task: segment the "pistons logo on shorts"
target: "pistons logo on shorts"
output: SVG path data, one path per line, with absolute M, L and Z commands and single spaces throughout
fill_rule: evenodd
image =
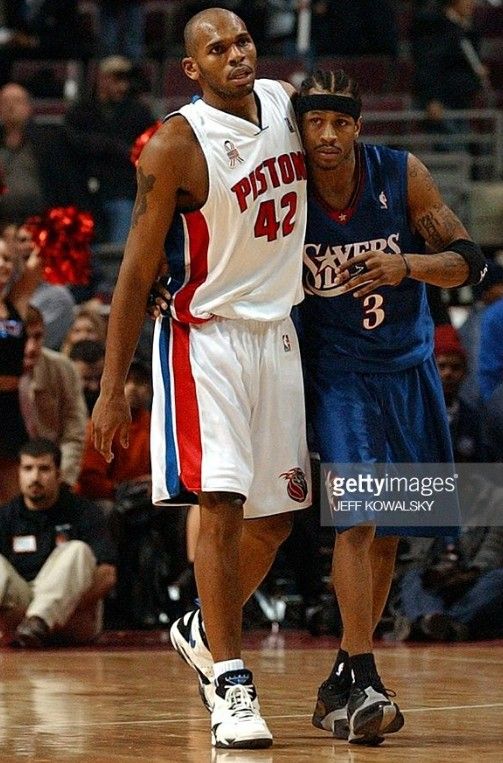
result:
M 282 473 L 280 476 L 287 480 L 287 492 L 289 497 L 296 502 L 302 502 L 306 499 L 308 491 L 307 481 L 303 470 L 298 467 L 295 467 L 286 472 Z

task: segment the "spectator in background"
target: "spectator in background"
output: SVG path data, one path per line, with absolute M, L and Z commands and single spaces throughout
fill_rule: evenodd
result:
M 42 313 L 44 324 L 44 345 L 55 351 L 59 349 L 73 322 L 74 316 L 75 302 L 71 292 L 67 286 L 58 284 L 51 284 L 44 280 L 42 270 L 39 281 L 30 299 L 30 303 Z M 22 273 L 24 267 L 35 247 L 33 241 L 31 233 L 26 226 L 22 225 L 9 224 L 4 231 L 4 237 L 15 253 L 18 276 Z
M 353 0 L 314 0 L 311 7 L 312 14 L 311 19 L 311 30 L 312 54 L 314 59 L 319 56 L 355 54 L 359 50 L 362 34 L 358 9 Z
M 51 179 L 54 174 L 54 168 L 51 164 L 51 147 L 43 130 L 34 125 L 32 121 L 33 109 L 29 93 L 20 85 L 11 82 L 0 89 L 0 165 L 2 169 L 6 192 L 0 196 L 0 217 L 20 223 L 30 216 L 39 213 L 49 204 Z
M 477 526 L 464 528 L 456 545 L 449 536 L 438 540 L 410 538 L 407 559 L 409 567 L 401 577 L 399 584 L 400 600 L 394 630 L 397 640 L 417 638 L 435 641 L 461 641 L 470 638 L 493 637 L 500 638 L 503 634 L 503 528 L 496 526 Z M 480 411 L 472 408 L 459 397 L 459 390 L 466 371 L 466 356 L 456 331 L 451 325 L 437 326 L 435 333 L 435 355 L 440 374 L 449 417 L 449 423 L 456 462 L 484 462 L 486 454 L 483 440 Z M 465 506 L 469 506 L 473 517 L 490 517 L 492 522 L 500 515 L 503 504 L 503 489 L 487 482 L 478 472 L 463 475 L 462 499 Z
M 114 501 L 119 487 L 125 488 L 136 485 L 145 486 L 151 496 L 150 431 L 151 371 L 142 361 L 134 360 L 129 369 L 125 386 L 125 396 L 130 407 L 132 420 L 129 432 L 129 448 L 124 448 L 117 433 L 114 439 L 114 459 L 109 463 L 95 450 L 92 438 L 91 422 L 89 420 L 80 476 L 77 489 L 80 494 L 92 499 Z
M 97 189 L 98 211 L 104 215 L 105 229 L 103 235 L 106 242 L 123 245 L 127 237 L 136 191 L 134 167 L 130 159 L 130 152 L 136 138 L 156 121 L 151 111 L 140 101 L 130 95 L 132 65 L 130 60 L 120 56 L 110 56 L 99 62 L 95 95 L 74 105 L 67 113 L 65 120 L 68 139 L 75 150 L 85 157 L 89 179 Z
M 267 49 L 265 53 L 270 55 L 275 54 L 286 56 L 293 56 L 297 55 L 296 46 L 297 6 L 296 0 L 268 0 L 265 5 L 265 27 L 264 32 Z M 249 29 L 251 28 L 240 9 L 240 14 Z M 258 37 L 251 31 L 250 32 L 255 41 Z
M 20 385 L 20 401 L 25 425 L 30 437 L 41 437 L 55 442 L 61 450 L 61 479 L 68 485 L 73 487 L 78 479 L 84 444 L 87 410 L 77 371 L 69 358 L 44 346 L 44 323 L 42 313 L 30 304 L 25 319 L 26 343 L 24 353 L 24 373 Z
M 104 344 L 100 342 L 88 339 L 84 339 L 75 343 L 70 349 L 69 356 L 73 362 L 81 381 L 81 385 L 86 403 L 89 417 L 91 414 L 95 403 L 99 395 L 101 377 L 103 372 L 105 349 Z
M 465 528 L 461 533 L 458 543 L 454 546 L 451 538 L 439 539 L 411 538 L 408 558 L 412 563 L 411 567 L 404 573 L 400 583 L 400 613 L 395 622 L 395 636 L 397 640 L 418 639 L 437 641 L 462 641 L 479 638 L 501 638 L 503 634 L 503 528 L 498 526 Z M 503 489 L 486 484 L 473 491 L 473 500 L 481 501 L 488 513 L 497 516 L 503 505 Z
M 364 32 L 363 48 L 360 53 L 370 55 L 384 55 L 394 59 L 398 59 L 399 37 L 396 10 L 396 4 L 391 0 L 360 0 L 359 4 L 362 12 L 362 28 Z
M 386 55 L 396 59 L 398 53 L 398 35 L 395 11 L 392 3 L 388 0 L 317 0 L 312 1 L 312 31 L 313 51 L 316 56 L 327 56 L 346 55 L 350 56 L 367 55 Z
M 104 343 L 106 336 L 106 324 L 104 319 L 100 313 L 96 310 L 87 306 L 79 308 L 74 318 L 73 323 L 61 346 L 61 351 L 68 356 L 73 345 L 80 341 L 85 339 Z
M 101 256 L 100 247 L 91 249 L 89 265 L 89 281 L 85 284 L 73 284 L 68 287 L 77 305 L 84 305 L 88 308 L 92 308 L 98 311 L 102 310 L 103 306 L 110 303 L 114 289 L 113 274 L 107 273 L 107 264 Z M 92 203 L 85 208 L 91 210 L 95 209 Z
M 484 435 L 484 442 L 487 454 L 487 457 L 490 462 L 503 462 L 503 382 L 495 390 L 484 407 L 483 419 Z M 503 475 L 501 469 L 498 484 L 503 485 Z
M 487 307 L 481 319 L 480 331 L 479 376 L 480 393 L 483 400 L 488 401 L 496 390 L 503 382 L 503 296 Z
M 115 550 L 109 537 L 103 516 L 94 504 L 69 492 L 63 484 L 60 466 L 61 455 L 58 447 L 50 440 L 36 439 L 26 443 L 20 450 L 19 477 L 21 494 L 1 508 L 2 522 L 0 526 L 0 628 L 5 635 L 14 632 L 13 644 L 19 647 L 38 648 L 57 643 L 84 643 L 95 639 L 102 630 L 103 614 L 103 599 L 115 584 Z
M 439 370 L 447 411 L 455 462 L 481 462 L 485 460 L 480 407 L 473 407 L 460 398 L 460 389 L 468 370 L 466 353 L 460 342 L 459 336 L 455 328 L 449 324 L 435 327 L 434 349 L 436 362 Z
M 3 238 L 0 238 L 0 431 L 0 503 L 9 500 L 18 491 L 17 476 L 17 453 L 20 447 L 28 438 L 24 420 L 21 412 L 19 396 L 20 382 L 23 372 L 23 362 L 26 340 L 25 321 L 29 300 L 39 279 L 40 265 L 37 253 L 33 252 L 26 265 L 22 277 L 13 284 L 13 276 L 15 265 L 15 256 Z
M 3 33 L 0 39 L 0 86 L 11 79 L 12 64 L 17 59 L 25 58 L 38 60 L 51 59 L 77 59 L 81 57 L 83 39 L 80 28 L 80 18 L 78 10 L 78 0 L 10 0 L 6 3 Z
M 118 434 L 114 439 L 115 457 L 109 464 L 94 448 L 91 425 L 89 421 L 81 472 L 77 489 L 78 493 L 97 502 L 103 510 L 109 513 L 111 527 L 119 549 L 116 594 L 114 601 L 119 618 L 127 624 L 151 627 L 159 624 L 158 610 L 173 615 L 172 604 L 159 598 L 160 576 L 165 580 L 165 590 L 170 579 L 172 585 L 179 587 L 179 594 L 190 606 L 196 597 L 192 566 L 187 561 L 190 540 L 187 534 L 187 553 L 185 549 L 185 528 L 184 513 L 170 512 L 151 504 L 152 484 L 150 457 L 150 432 L 151 368 L 140 360 L 132 360 L 125 386 L 125 395 L 131 411 L 131 423 L 128 448 L 122 447 Z
M 467 374 L 460 391 L 460 397 L 472 406 L 478 406 L 481 401 L 479 385 L 479 364 L 480 342 L 481 320 L 487 308 L 497 300 L 503 296 L 503 268 L 496 260 L 488 260 L 486 276 L 481 283 L 473 288 L 475 300 L 467 319 L 459 329 L 459 335 L 467 356 L 468 366 Z
M 89 209 L 92 199 L 87 183 L 87 176 L 84 183 L 86 158 L 81 151 L 74 150 L 62 125 L 41 125 L 34 122 L 32 100 L 27 90 L 19 84 L 10 82 L 0 89 L 0 176 L 7 189 L 0 197 L 0 219 L 21 225 L 31 215 L 40 213 L 49 207 L 75 205 L 82 209 Z
M 141 0 L 102 0 L 99 4 L 99 11 L 101 38 L 104 56 L 122 55 L 137 63 L 143 57 L 144 29 L 144 20 Z
M 413 91 L 419 107 L 425 110 L 433 132 L 454 133 L 466 128 L 465 123 L 445 119 L 445 109 L 467 109 L 475 107 L 477 99 L 488 85 L 488 71 L 479 58 L 479 35 L 473 24 L 474 0 L 441 0 L 438 7 L 421 8 L 414 14 L 411 26 L 412 53 L 415 69 L 413 84 Z

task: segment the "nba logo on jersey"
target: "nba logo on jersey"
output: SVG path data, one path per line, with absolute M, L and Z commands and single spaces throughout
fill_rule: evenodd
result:
M 285 121 L 290 132 L 292 133 L 294 132 L 294 128 L 289 118 L 290 117 L 285 117 Z
M 232 142 L 227 139 L 224 143 L 224 147 L 227 153 L 229 161 L 229 166 L 231 169 L 236 167 L 237 163 L 241 163 L 244 161 L 237 150 Z
M 379 196 L 379 201 L 382 209 L 388 209 L 388 201 L 384 191 L 382 191 Z
M 288 335 L 289 334 L 283 334 L 282 337 L 283 347 L 285 352 L 290 352 L 291 350 L 291 346 L 290 339 Z

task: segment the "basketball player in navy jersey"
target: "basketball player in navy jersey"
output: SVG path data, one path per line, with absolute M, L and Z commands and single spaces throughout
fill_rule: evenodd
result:
M 316 72 L 302 84 L 296 107 L 308 163 L 308 220 L 304 253 L 306 298 L 300 307 L 306 369 L 308 410 L 322 463 L 451 462 L 452 452 L 442 389 L 433 354 L 433 323 L 427 305 L 425 283 L 448 288 L 481 281 L 486 270 L 483 256 L 456 215 L 446 206 L 428 170 L 412 153 L 359 143 L 361 101 L 356 84 L 342 71 Z M 391 584 L 399 534 L 412 534 L 411 528 L 377 528 L 366 524 L 337 531 L 333 565 L 333 581 L 343 621 L 343 638 L 332 671 L 320 688 L 312 723 L 354 743 L 378 745 L 386 734 L 400 730 L 404 718 L 382 683 L 373 657 L 373 632 L 382 614 Z
M 142 324 L 150 286 L 160 270 L 165 251 L 170 269 L 170 316 L 158 320 L 154 341 L 152 431 L 153 502 L 160 504 L 179 492 L 180 481 L 199 496 L 200 526 L 195 561 L 195 573 L 202 610 L 193 611 L 171 625 L 172 644 L 198 675 L 202 694 L 211 714 L 212 744 L 217 747 L 270 747 L 273 738 L 260 713 L 253 678 L 241 659 L 242 604 L 262 580 L 273 561 L 277 547 L 290 531 L 290 512 L 309 506 L 309 458 L 305 434 L 304 398 L 299 346 L 289 312 L 302 298 L 302 253 L 306 216 L 306 166 L 291 100 L 292 85 L 255 78 L 256 48 L 242 20 L 226 9 L 210 8 L 195 15 L 185 27 L 186 57 L 182 61 L 185 74 L 201 87 L 202 97 L 171 114 L 142 151 L 138 166 L 138 189 L 131 227 L 112 303 L 101 392 L 93 413 L 95 445 L 108 462 L 112 459 L 111 441 L 117 430 L 126 446 L 131 415 L 124 394 L 125 379 Z

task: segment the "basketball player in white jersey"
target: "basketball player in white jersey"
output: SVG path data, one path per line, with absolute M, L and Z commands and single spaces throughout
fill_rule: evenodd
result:
M 290 98 L 292 86 L 267 80 L 255 80 L 256 50 L 243 22 L 228 10 L 210 8 L 194 16 L 186 25 L 184 71 L 202 89 L 202 97 L 169 117 L 144 149 L 138 165 L 138 191 L 129 235 L 112 303 L 101 393 L 93 414 L 95 445 L 108 462 L 112 459 L 111 442 L 116 430 L 127 445 L 130 414 L 124 395 L 125 379 L 141 328 L 150 289 L 166 253 L 171 276 L 170 317 L 158 320 L 154 345 L 154 389 L 152 449 L 154 500 L 158 505 L 179 491 L 179 481 L 199 495 L 201 522 L 194 568 L 205 625 L 198 610 L 173 624 L 171 635 L 175 648 L 197 672 L 203 696 L 211 711 L 212 743 L 218 747 L 269 747 L 273 739 L 260 713 L 252 676 L 241 659 L 241 605 L 263 579 L 290 527 L 290 512 L 309 506 L 309 460 L 305 437 L 304 404 L 298 341 L 289 316 L 292 306 L 302 299 L 301 274 L 306 208 L 306 167 Z M 260 561 L 250 568 L 248 557 Z

